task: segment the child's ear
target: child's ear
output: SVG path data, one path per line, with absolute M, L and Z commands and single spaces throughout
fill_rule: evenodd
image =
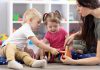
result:
M 32 22 L 32 18 L 30 18 L 30 22 Z

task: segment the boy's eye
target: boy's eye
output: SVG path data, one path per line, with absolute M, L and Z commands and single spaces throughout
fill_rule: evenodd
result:
M 49 26 L 49 28 L 52 28 L 52 26 Z
M 42 23 L 40 22 L 42 21 L 38 21 L 38 24 Z

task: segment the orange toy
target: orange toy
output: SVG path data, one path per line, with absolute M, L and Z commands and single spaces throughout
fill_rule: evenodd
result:
M 60 51 L 58 52 L 62 54 L 63 57 L 64 55 L 67 56 L 72 57 L 71 52 L 68 48 L 68 47 L 64 50 L 66 51 Z
M 65 55 L 71 57 L 72 57 L 71 52 L 67 47 L 65 50 L 66 51 Z

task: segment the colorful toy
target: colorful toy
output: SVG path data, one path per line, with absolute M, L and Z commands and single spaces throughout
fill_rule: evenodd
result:
M 94 53 L 91 53 L 87 54 L 80 54 L 78 55 L 78 59 L 86 58 L 95 57 L 97 55 Z
M 56 61 L 60 61 L 61 56 L 64 60 L 66 58 L 63 56 L 68 56 L 72 58 L 71 51 L 70 50 L 66 48 L 65 51 L 62 51 L 58 50 L 59 52 L 60 53 L 56 55 L 52 55 L 49 51 L 48 54 L 48 62 L 51 63 L 55 62 Z
M 9 37 L 5 34 L 0 34 L 0 40 L 3 41 L 7 39 Z
M 2 41 L 0 39 L 0 45 L 2 45 Z
M 71 52 L 72 55 L 72 59 L 80 59 L 84 58 L 95 57 L 97 55 L 94 53 L 84 54 L 80 54 L 76 52 L 73 50 Z
M 1 56 L 0 57 L 0 65 L 4 65 L 8 63 L 5 57 Z
M 66 51 L 65 55 L 71 57 L 72 57 L 71 52 L 67 47 L 65 50 Z
M 13 21 L 18 21 L 19 15 L 18 13 L 14 13 L 13 16 Z
M 47 60 L 49 63 L 53 63 L 54 61 L 54 57 L 55 59 L 54 55 L 53 55 L 49 52 L 47 52 Z
M 69 49 L 67 45 L 65 51 L 59 51 L 60 54 L 61 52 L 61 54 L 66 56 L 73 57 L 71 55 L 71 51 Z

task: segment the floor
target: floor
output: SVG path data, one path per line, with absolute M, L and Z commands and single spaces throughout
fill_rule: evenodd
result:
M 44 69 L 42 69 L 42 70 L 100 70 L 100 65 L 92 66 L 76 66 L 68 65 L 56 64 L 52 63 L 54 64 L 48 64 L 46 68 Z M 41 69 L 41 68 L 31 68 L 24 65 L 24 68 L 20 70 L 41 70 Z M 6 65 L 0 65 L 0 70 L 11 70 L 13 69 L 8 69 Z

